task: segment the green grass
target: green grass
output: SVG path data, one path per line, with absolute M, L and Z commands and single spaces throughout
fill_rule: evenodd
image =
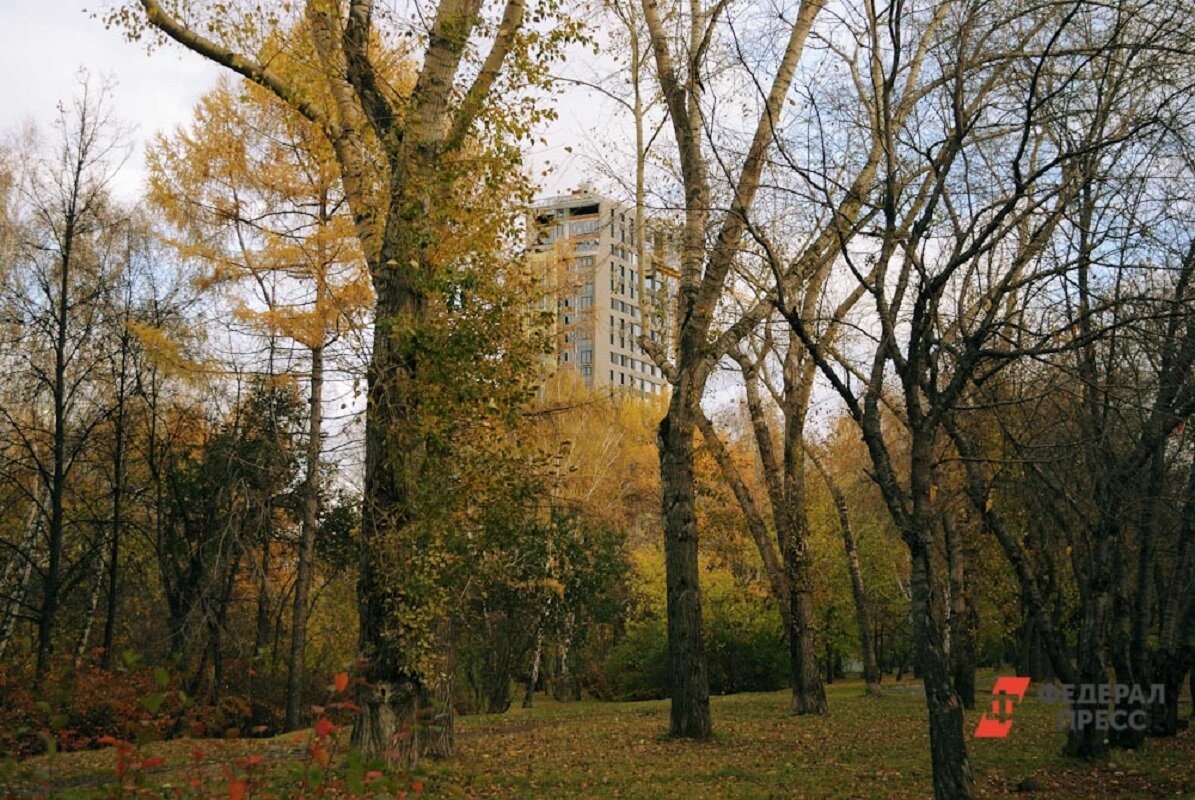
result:
M 636 798 L 916 798 L 930 795 L 930 770 L 924 700 L 917 683 L 888 686 L 882 699 L 865 698 L 857 682 L 829 686 L 830 716 L 822 718 L 795 717 L 787 713 L 788 692 L 713 697 L 714 741 L 701 743 L 667 740 L 667 702 L 558 704 L 540 700 L 537 708 L 461 720 L 458 759 L 429 767 L 427 784 L 440 795 L 471 797 Z M 1108 762 L 1095 765 L 1079 764 L 1060 755 L 1065 735 L 1057 729 L 1057 709 L 1030 696 L 1015 714 L 1013 730 L 1006 740 L 977 740 L 969 736 L 982 709 L 967 714 L 968 744 L 979 793 L 984 797 L 1004 796 L 1031 775 L 1038 785 L 1037 797 L 1119 797 L 1195 796 L 1195 730 L 1169 741 L 1150 740 L 1140 752 L 1116 752 Z
M 885 697 L 864 698 L 861 685 L 853 682 L 829 686 L 829 717 L 795 717 L 788 713 L 788 692 L 713 697 L 714 740 L 705 743 L 667 739 L 668 705 L 666 701 L 635 703 L 556 703 L 537 695 L 534 709 L 458 719 L 458 757 L 420 767 L 425 797 L 674 798 L 918 798 L 930 796 L 930 774 L 924 700 L 918 683 L 885 684 Z M 1064 734 L 1057 729 L 1057 709 L 1034 698 L 1033 689 L 1015 714 L 1012 732 L 1007 739 L 977 740 L 970 735 L 988 698 L 980 697 L 980 708 L 967 714 L 968 745 L 980 797 L 1009 795 L 1060 798 L 1195 797 L 1195 729 L 1170 740 L 1150 740 L 1140 752 L 1115 752 L 1109 761 L 1089 765 L 1062 757 Z M 58 755 L 44 783 L 52 797 L 103 797 L 102 782 L 111 775 L 111 755 L 96 752 Z M 262 752 L 279 764 L 302 752 L 302 736 L 201 745 L 227 761 L 249 752 Z M 147 752 L 166 756 L 168 765 L 150 777 L 149 785 L 176 782 L 193 742 L 165 742 L 147 746 Z M 1017 793 L 1016 786 L 1031 776 L 1039 788 L 1031 795 Z M 980 683 L 986 695 L 992 677 Z M 275 796 L 259 790 L 251 798 Z

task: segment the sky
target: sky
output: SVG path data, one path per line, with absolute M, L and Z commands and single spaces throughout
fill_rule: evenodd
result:
M 86 69 L 93 78 L 113 81 L 113 114 L 131 129 L 131 149 L 128 160 L 117 176 L 113 189 L 127 202 L 136 199 L 144 179 L 144 146 L 157 131 L 168 131 L 188 122 L 196 100 L 214 85 L 222 69 L 176 46 L 167 46 L 147 55 L 145 45 L 126 41 L 120 30 L 109 30 L 91 12 L 112 6 L 117 0 L 0 0 L 0 134 L 32 121 L 48 134 L 56 116 L 56 103 L 70 100 L 79 85 L 80 69 Z M 586 151 L 602 148 L 610 122 L 593 98 L 582 98 L 583 92 L 572 91 L 570 100 L 559 108 L 560 120 L 544 131 L 550 144 L 534 148 L 527 156 L 537 177 L 548 161 L 558 169 L 542 180 L 545 194 L 568 190 L 586 178 Z
M 104 6 L 105 0 L 0 0 L 0 109 L 0 129 L 9 130 L 31 120 L 48 135 L 56 115 L 56 103 L 70 100 L 77 91 L 81 69 L 86 69 L 93 80 L 110 80 L 113 84 L 112 109 L 116 118 L 131 129 L 132 148 L 126 166 L 118 173 L 114 189 L 125 200 L 136 197 L 144 175 L 144 143 L 158 130 L 169 130 L 188 119 L 192 107 L 201 94 L 214 85 L 220 69 L 178 49 L 168 47 L 148 56 L 144 46 L 125 41 L 120 31 L 108 29 L 86 9 Z

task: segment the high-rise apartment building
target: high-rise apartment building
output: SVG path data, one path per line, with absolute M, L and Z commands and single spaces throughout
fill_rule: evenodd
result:
M 668 382 L 638 341 L 647 320 L 650 339 L 670 353 L 678 279 L 670 238 L 657 228 L 648 232 L 647 265 L 638 264 L 634 210 L 586 188 L 542 200 L 534 206 L 527 225 L 534 259 L 544 274 L 541 307 L 544 311 L 556 310 L 556 370 L 575 373 L 588 388 L 624 389 L 646 395 L 663 393 Z M 646 296 L 639 294 L 642 277 Z

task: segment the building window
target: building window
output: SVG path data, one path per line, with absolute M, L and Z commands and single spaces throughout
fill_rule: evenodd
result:
M 570 228 L 570 234 L 574 236 L 596 232 L 599 228 L 600 224 L 598 219 L 571 221 Z

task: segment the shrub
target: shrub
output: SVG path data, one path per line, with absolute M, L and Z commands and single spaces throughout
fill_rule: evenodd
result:
M 605 682 L 612 700 L 646 700 L 666 697 L 668 693 L 668 652 L 666 626 L 663 620 L 647 620 L 628 628 L 627 634 L 611 651 L 605 663 Z
M 62 750 L 79 750 L 96 746 L 102 737 L 116 737 L 137 742 L 166 737 L 190 702 L 177 687 L 177 680 L 163 669 L 132 669 L 113 673 L 85 663 L 77 668 L 58 665 L 47 675 L 40 693 L 35 694 L 33 669 L 30 665 L 6 665 L 0 669 L 0 753 L 21 757 L 45 752 L 51 745 Z

